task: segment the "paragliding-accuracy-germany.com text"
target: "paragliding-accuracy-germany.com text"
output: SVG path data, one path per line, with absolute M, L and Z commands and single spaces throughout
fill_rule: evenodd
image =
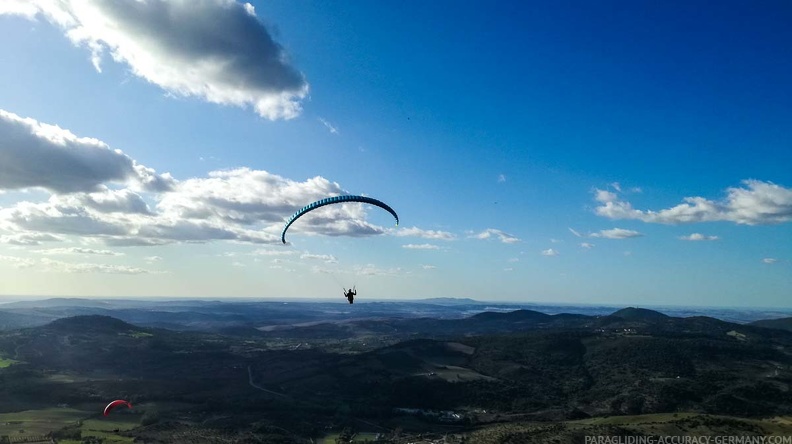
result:
M 584 444 L 792 444 L 792 436 L 747 436 L 725 435 L 693 436 L 620 436 L 597 435 L 595 436 L 585 436 Z

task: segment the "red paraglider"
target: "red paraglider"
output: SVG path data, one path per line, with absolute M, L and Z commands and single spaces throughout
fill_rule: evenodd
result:
M 131 409 L 132 407 L 131 403 L 127 401 L 123 400 L 114 400 L 107 405 L 104 410 L 103 415 L 107 417 L 110 412 L 110 411 L 117 407 L 117 406 L 124 405 Z

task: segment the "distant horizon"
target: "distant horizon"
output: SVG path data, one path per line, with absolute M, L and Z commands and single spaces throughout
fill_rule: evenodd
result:
M 382 302 L 417 302 L 435 300 L 473 301 L 477 305 L 494 305 L 550 307 L 554 306 L 565 307 L 599 307 L 621 309 L 625 308 L 670 309 L 675 310 L 679 309 L 763 311 L 775 311 L 792 313 L 792 307 L 750 306 L 678 305 L 630 304 L 588 302 L 584 303 L 556 302 L 517 301 L 497 301 L 481 300 L 465 297 L 426 297 L 409 299 L 395 298 L 381 298 L 359 299 L 354 303 L 359 304 Z M 158 297 L 154 296 L 57 296 L 35 295 L 7 295 L 0 297 L 0 306 L 7 303 L 64 299 L 106 301 L 136 301 L 165 303 L 170 302 L 184 302 L 195 301 L 208 302 L 299 302 L 322 303 L 330 302 L 342 304 L 347 304 L 346 300 L 341 297 L 337 298 L 323 297 L 288 297 L 284 298 L 270 297 L 241 297 L 179 296 Z

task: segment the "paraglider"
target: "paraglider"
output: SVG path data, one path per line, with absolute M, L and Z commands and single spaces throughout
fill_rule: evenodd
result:
M 127 401 L 123 400 L 115 400 L 111 402 L 105 407 L 103 414 L 104 416 L 108 416 L 111 410 L 121 405 L 125 405 L 130 409 L 132 408 L 132 404 Z
M 281 237 L 283 244 L 286 244 L 285 237 L 286 232 L 291 225 L 294 222 L 303 215 L 315 209 L 327 205 L 348 202 L 358 202 L 371 204 L 382 208 L 391 213 L 396 220 L 396 225 L 398 226 L 399 220 L 398 216 L 392 208 L 386 204 L 378 200 L 363 196 L 343 195 L 323 199 L 308 205 L 300 209 L 288 219 L 283 229 Z
M 354 297 L 356 294 L 356 289 L 353 287 L 354 288 L 347 291 L 344 287 L 344 296 L 348 299 L 349 303 L 349 304 L 353 304 Z

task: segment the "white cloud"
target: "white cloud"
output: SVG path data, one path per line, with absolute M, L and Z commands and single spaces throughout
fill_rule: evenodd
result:
M 36 266 L 36 261 L 27 258 L 23 258 L 11 256 L 0 255 L 0 262 L 4 262 L 9 263 L 16 268 L 30 268 Z
M 454 240 L 455 236 L 449 232 L 433 230 L 425 230 L 414 226 L 410 228 L 400 228 L 391 230 L 390 233 L 396 236 L 403 237 L 418 237 L 427 239 L 442 240 Z
M 215 173 L 209 179 L 191 179 L 179 184 L 172 192 L 157 196 L 160 200 L 155 209 L 147 213 L 138 196 L 123 191 L 108 191 L 103 194 L 114 198 L 100 199 L 105 195 L 94 193 L 65 196 L 52 196 L 49 201 L 40 203 L 20 202 L 11 207 L 0 209 L 0 226 L 17 233 L 37 232 L 42 233 L 76 235 L 101 238 L 108 245 L 118 246 L 139 245 L 160 245 L 171 242 L 204 242 L 214 240 L 228 240 L 263 244 L 280 242 L 278 233 L 286 216 L 322 193 L 320 185 L 329 183 L 326 179 L 316 178 L 303 183 L 286 180 L 262 171 L 238 170 L 234 172 Z M 365 213 L 362 208 L 344 204 L 327 211 L 317 210 L 316 218 L 306 217 L 295 230 L 341 235 L 361 235 L 371 233 L 384 233 L 384 229 L 370 225 L 363 220 Z
M 792 190 L 772 183 L 755 180 L 744 180 L 741 187 L 731 187 L 726 190 L 726 197 L 718 202 L 701 197 L 686 197 L 680 205 L 658 211 L 634 209 L 630 203 L 619 199 L 615 194 L 596 189 L 595 199 L 602 204 L 595 209 L 596 214 L 613 219 L 633 219 L 651 223 L 660 223 L 669 224 L 724 221 L 749 225 L 772 224 L 787 222 L 792 220 Z
M 269 223 L 272 228 L 271 232 L 279 234 L 284 220 L 307 203 L 332 195 L 346 194 L 340 185 L 318 176 L 302 182 L 294 181 L 265 171 L 241 168 L 232 170 L 210 172 L 208 178 L 189 179 L 179 183 L 174 192 L 165 194 L 156 209 L 176 217 L 217 221 L 223 224 L 248 225 L 259 223 Z M 358 203 L 345 203 L 319 208 L 302 217 L 289 229 L 289 233 L 307 233 L 334 236 L 366 236 L 386 233 L 386 228 L 373 225 L 365 221 L 366 212 L 365 205 Z M 271 239 L 261 239 L 268 243 Z
M 506 180 L 506 176 L 503 174 L 499 174 L 497 181 L 499 183 L 504 183 Z
M 541 253 L 542 255 L 547 256 L 557 256 L 559 253 L 555 250 L 551 248 L 552 249 L 542 250 Z
M 407 245 L 402 245 L 402 248 L 408 249 L 425 250 L 439 250 L 440 248 L 439 246 L 431 244 L 405 244 Z
M 689 241 L 712 241 L 720 239 L 718 236 L 709 235 L 705 235 L 698 233 L 693 233 L 687 236 L 680 236 L 679 239 Z
M 400 267 L 384 268 L 380 268 L 373 264 L 366 264 L 368 265 L 358 266 L 354 267 L 354 271 L 356 275 L 381 276 L 394 276 L 399 275 L 405 273 Z
M 121 223 L 114 217 L 94 212 L 87 208 L 63 206 L 55 199 L 51 198 L 48 202 L 42 203 L 20 202 L 12 207 L 0 209 L 0 225 L 18 232 L 28 232 L 32 231 L 70 235 L 101 236 L 122 236 L 128 234 L 130 230 Z
M 0 110 L 0 164 L 0 189 L 10 190 L 32 188 L 41 188 L 57 193 L 104 191 L 106 183 L 120 183 L 138 187 L 143 190 L 159 192 L 171 189 L 175 183 L 169 174 L 159 175 L 152 169 L 139 164 L 132 158 L 96 139 L 77 137 L 72 133 L 57 126 L 41 123 L 29 118 L 23 118 L 4 110 Z
M 239 262 L 232 262 L 231 265 L 235 267 L 245 267 L 247 266 L 243 263 Z
M 157 205 L 158 210 L 183 218 L 209 219 L 214 218 L 238 224 L 252 224 L 259 221 L 282 222 L 285 216 L 292 214 L 307 203 L 331 195 L 344 193 L 339 185 L 317 176 L 304 182 L 297 182 L 265 171 L 246 168 L 210 172 L 208 178 L 194 178 L 180 182 L 174 192 L 166 194 Z M 319 208 L 310 214 L 314 215 L 330 208 L 337 209 L 347 204 Z M 300 228 L 295 224 L 295 230 Z
M 595 200 L 599 202 L 604 203 L 613 201 L 617 199 L 617 195 L 611 191 L 595 189 Z
M 123 189 L 119 190 L 108 190 L 103 192 L 91 193 L 85 193 L 51 196 L 50 201 L 57 206 L 77 208 L 89 208 L 101 213 L 123 213 L 152 214 L 151 210 L 140 195 L 128 189 Z
M 94 66 L 99 72 L 103 54 L 108 51 L 115 62 L 127 64 L 134 75 L 160 87 L 174 96 L 198 97 L 212 103 L 244 107 L 252 106 L 261 117 L 273 119 L 297 117 L 301 110 L 300 101 L 307 95 L 309 87 L 301 73 L 291 66 L 282 47 L 273 40 L 267 28 L 256 18 L 253 6 L 230 0 L 177 1 L 154 0 L 109 2 L 105 0 L 31 0 L 26 7 L 23 2 L 6 0 L 0 6 L 0 14 L 16 14 L 30 18 L 41 16 L 60 28 L 75 45 L 82 45 L 90 49 Z
M 274 250 L 266 249 L 257 249 L 248 254 L 255 256 L 277 256 L 292 255 L 298 253 L 294 250 L 280 249 Z
M 773 264 L 777 262 L 778 262 L 778 260 L 774 258 L 765 258 L 761 260 L 763 261 L 762 262 L 766 264 Z
M 33 20 L 40 9 L 39 8 L 36 3 L 30 0 L 2 0 L 0 3 L 0 15 L 6 14 L 9 15 L 18 15 Z
M 421 265 L 422 269 L 427 270 L 432 270 L 438 268 L 434 265 Z
M 42 258 L 37 261 L 31 259 L 8 256 L 0 256 L 0 261 L 8 262 L 18 268 L 35 268 L 36 271 L 70 273 L 93 273 L 116 274 L 149 274 L 162 273 L 145 269 L 123 265 L 116 265 L 89 263 L 72 263 L 54 260 L 47 258 Z
M 162 257 L 158 256 L 147 256 L 149 257 L 144 257 L 144 260 L 149 263 L 161 262 L 163 259 Z
M 339 133 L 336 127 L 335 127 L 326 120 L 322 118 L 317 119 L 327 128 L 330 133 L 335 134 L 339 134 Z
M 505 270 L 503 271 L 509 272 L 514 271 L 514 268 L 512 267 L 508 267 L 503 269 Z
M 595 245 L 595 244 L 590 243 L 586 242 L 584 242 L 580 244 L 581 247 L 586 249 L 590 249 L 596 246 Z
M 520 242 L 520 239 L 512 235 L 497 229 L 489 228 L 477 234 L 470 236 L 477 239 L 488 239 L 497 237 L 502 243 L 515 243 Z
M 622 190 L 621 186 L 619 182 L 613 182 L 609 185 L 613 188 L 618 192 L 621 192 Z
M 507 262 L 511 263 L 515 263 L 520 261 L 520 259 L 518 258 L 509 258 Z
M 602 230 L 598 232 L 590 234 L 589 237 L 599 238 L 616 239 L 623 239 L 639 237 L 644 235 L 636 231 L 618 228 L 614 228 L 607 230 Z
M 326 263 L 336 263 L 338 262 L 336 257 L 332 255 L 316 254 L 305 253 L 300 256 L 301 259 L 318 260 L 322 261 Z
M 14 245 L 30 246 L 39 245 L 43 242 L 59 242 L 63 241 L 63 238 L 45 233 L 38 233 L 33 232 L 29 233 L 23 233 L 11 235 L 4 235 L 0 236 L 0 243 L 4 243 Z
M 58 248 L 39 250 L 33 250 L 37 253 L 47 255 L 72 255 L 76 254 L 87 255 L 114 256 L 120 256 L 124 254 L 109 250 L 101 250 L 78 247 L 69 247 L 67 248 Z
M 156 174 L 119 151 L 114 151 L 93 139 L 77 139 L 67 131 L 39 126 L 47 142 L 49 151 L 24 150 L 13 144 L 0 144 L 0 188 L 43 188 L 54 193 L 46 202 L 21 201 L 0 210 L 0 229 L 7 233 L 0 236 L 0 242 L 21 245 L 37 245 L 43 241 L 63 240 L 57 235 L 75 235 L 89 241 L 101 241 L 108 246 L 152 246 L 178 242 L 199 243 L 220 240 L 259 244 L 280 244 L 279 234 L 287 217 L 306 204 L 328 196 L 346 194 L 339 184 L 318 176 L 302 181 L 291 180 L 265 171 L 245 168 L 210 172 L 207 176 L 177 182 L 169 176 Z M 366 222 L 367 207 L 359 203 L 344 203 L 320 208 L 303 217 L 290 228 L 290 232 L 339 236 L 363 236 L 390 233 L 400 236 L 415 236 L 437 239 L 454 239 L 451 233 L 413 228 L 394 231 Z M 130 188 L 111 189 L 104 184 L 118 181 L 147 191 L 142 195 Z M 69 148 L 57 148 L 64 140 L 73 142 Z M 29 125 L 24 137 L 32 134 Z M 12 118 L 6 122 L 20 123 Z
M 577 237 L 603 238 L 614 239 L 621 239 L 644 236 L 642 234 L 636 231 L 618 228 L 614 228 L 609 230 L 603 230 L 585 235 L 569 227 L 569 231 L 573 233 Z M 580 245 L 587 249 L 591 247 L 585 247 L 584 244 L 593 246 L 593 244 L 584 243 Z
M 102 240 L 106 246 L 113 247 L 124 247 L 147 246 L 160 246 L 175 243 L 171 240 L 155 239 L 146 239 L 135 236 L 113 236 L 111 237 L 102 237 Z
M 93 263 L 70 263 L 42 258 L 37 268 L 41 268 L 46 271 L 69 273 L 95 273 L 118 274 L 148 274 L 161 273 L 145 269 L 122 265 L 97 264 Z

